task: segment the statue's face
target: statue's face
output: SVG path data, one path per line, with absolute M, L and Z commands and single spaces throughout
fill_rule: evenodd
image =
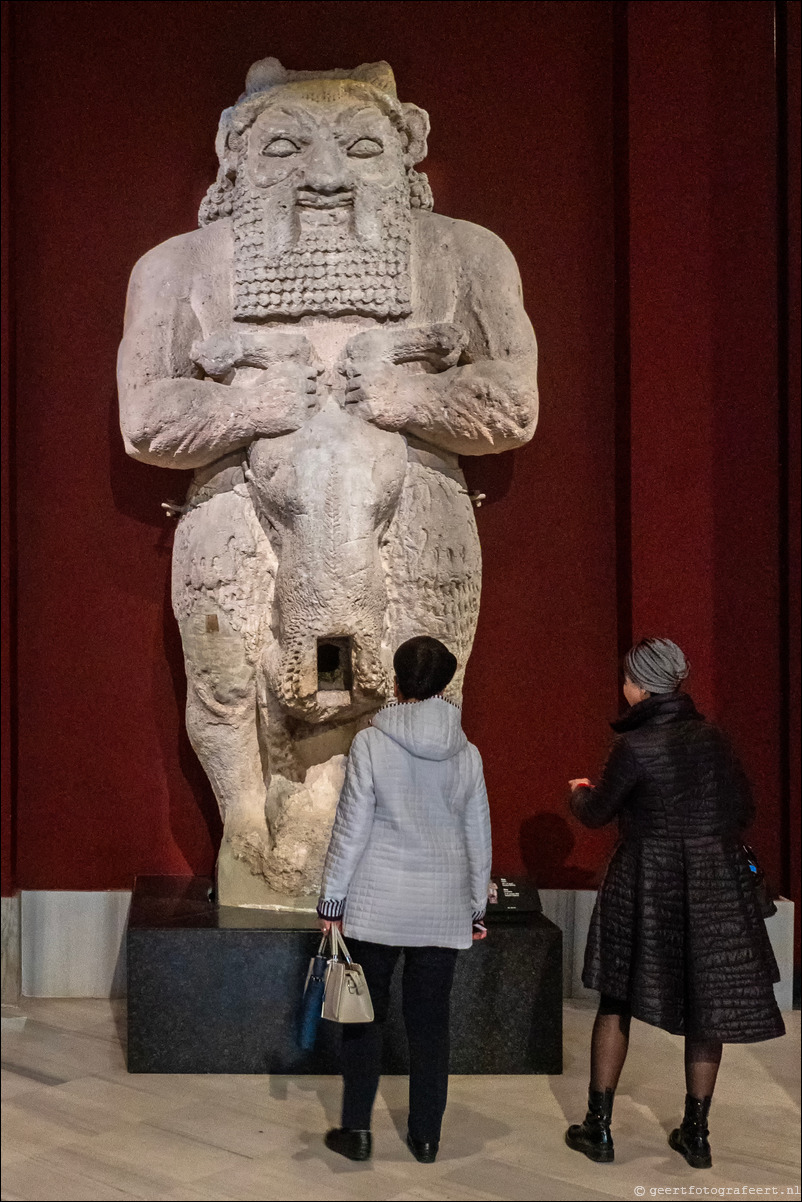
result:
M 281 86 L 255 118 L 239 148 L 232 218 L 235 238 L 234 287 L 236 317 L 243 320 L 356 313 L 382 318 L 404 316 L 411 310 L 409 265 L 411 226 L 406 140 L 363 85 L 350 81 L 323 80 Z
M 300 208 L 323 210 L 351 206 L 361 187 L 386 188 L 396 186 L 405 177 L 404 148 L 399 133 L 377 105 L 357 95 L 349 95 L 335 85 L 325 85 L 282 88 L 282 95 L 260 113 L 249 132 L 247 151 L 242 168 L 251 187 L 265 191 L 285 182 L 293 187 L 295 205 Z

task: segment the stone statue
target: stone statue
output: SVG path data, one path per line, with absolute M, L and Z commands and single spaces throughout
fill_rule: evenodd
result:
M 536 340 L 523 308 L 517 267 L 505 244 L 483 227 L 433 214 L 428 180 L 414 168 L 426 155 L 427 113 L 397 100 L 394 76 L 386 62 L 328 71 L 288 71 L 270 57 L 251 67 L 243 96 L 221 115 L 216 145 L 221 168 L 200 209 L 200 229 L 172 238 L 143 256 L 132 273 L 118 370 L 122 429 L 128 454 L 146 463 L 195 470 L 176 531 L 173 564 L 173 603 L 183 642 L 188 681 L 187 730 L 213 786 L 225 825 L 218 865 L 218 894 L 221 904 L 304 907 L 315 894 L 352 737 L 392 695 L 392 654 L 401 641 L 420 633 L 438 637 L 453 650 L 461 666 L 448 695 L 458 701 L 479 608 L 481 561 L 472 505 L 457 458 L 514 449 L 532 438 L 537 415 Z

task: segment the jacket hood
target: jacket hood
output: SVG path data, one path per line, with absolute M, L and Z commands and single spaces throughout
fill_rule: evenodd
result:
M 673 692 L 665 694 L 656 694 L 635 705 L 621 717 L 611 723 L 613 730 L 620 733 L 635 729 L 647 723 L 663 724 L 668 722 L 694 720 L 703 720 L 689 695 L 681 692 Z
M 378 711 L 372 719 L 372 726 L 380 730 L 414 756 L 422 759 L 440 761 L 448 759 L 459 753 L 469 744 L 461 726 L 461 711 L 457 706 L 439 697 L 433 697 L 423 701 L 391 704 Z

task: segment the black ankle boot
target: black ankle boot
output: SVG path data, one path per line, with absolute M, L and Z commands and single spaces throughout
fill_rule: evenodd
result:
M 425 1141 L 417 1140 L 407 1133 L 406 1142 L 408 1147 L 418 1162 L 423 1163 L 433 1163 L 436 1159 L 439 1148 L 439 1141 Z
M 570 1126 L 565 1135 L 565 1141 L 570 1148 L 581 1152 L 596 1163 L 611 1163 L 614 1159 L 614 1146 L 610 1128 L 614 1096 L 614 1090 L 602 1091 L 588 1090 L 588 1111 L 583 1123 Z
M 346 1128 L 334 1128 L 327 1132 L 324 1142 L 328 1148 L 351 1160 L 358 1161 L 365 1161 L 370 1158 L 372 1150 L 372 1136 L 370 1130 L 358 1130 Z
M 708 1119 L 712 1097 L 698 1099 L 686 1094 L 684 1117 L 680 1127 L 673 1130 L 669 1137 L 669 1143 L 672 1148 L 683 1155 L 689 1165 L 695 1168 L 712 1168 L 712 1159 L 709 1141 Z

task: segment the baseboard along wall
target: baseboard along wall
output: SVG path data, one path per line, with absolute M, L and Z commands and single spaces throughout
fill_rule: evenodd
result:
M 112 997 L 125 995 L 125 931 L 131 896 L 130 891 L 23 891 L 18 897 L 2 899 L 2 961 L 3 1001 L 14 1002 L 19 996 L 38 997 Z M 593 999 L 596 995 L 581 984 L 581 973 L 588 928 L 595 898 L 595 890 L 540 890 L 544 915 L 556 924 L 563 932 L 563 991 L 564 997 Z M 781 1011 L 793 1008 L 793 945 L 794 903 L 788 899 L 778 899 L 777 914 L 767 921 L 767 928 L 781 972 L 781 981 L 774 987 Z

